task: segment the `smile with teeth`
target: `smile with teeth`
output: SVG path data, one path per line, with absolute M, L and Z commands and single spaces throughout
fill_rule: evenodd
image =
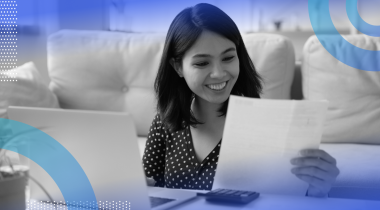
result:
M 226 87 L 227 81 L 225 82 L 220 83 L 218 84 L 214 84 L 206 85 L 207 87 L 213 90 L 217 90 L 218 91 L 224 89 Z

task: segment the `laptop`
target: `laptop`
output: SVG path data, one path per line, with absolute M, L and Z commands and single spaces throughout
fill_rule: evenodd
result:
M 124 201 L 129 202 L 130 209 L 155 209 L 153 210 L 165 209 L 182 203 L 195 197 L 196 193 L 191 191 L 175 190 L 171 190 L 163 188 L 152 188 L 148 191 L 140 154 L 138 146 L 138 139 L 132 117 L 127 113 L 58 109 L 9 106 L 8 111 L 8 115 L 9 119 L 24 123 L 39 129 L 51 136 L 68 150 L 79 163 L 86 174 L 93 188 L 97 201 L 107 205 L 112 202 Z M 46 190 L 54 201 L 65 201 L 57 185 L 47 172 L 37 164 L 30 160 L 29 163 L 30 169 L 29 174 L 41 184 Z M 41 201 L 49 201 L 48 197 L 40 187 L 29 180 L 30 190 L 30 199 Z M 151 207 L 152 201 L 156 206 Z

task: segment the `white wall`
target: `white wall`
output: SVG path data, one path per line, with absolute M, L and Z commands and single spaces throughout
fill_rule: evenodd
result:
M 250 16 L 249 0 L 240 0 L 236 1 L 226 0 L 187 0 L 183 1 L 165 0 L 161 1 L 143 0 L 138 1 L 134 0 L 124 0 L 123 5 L 126 8 L 121 11 L 124 13 L 114 14 L 118 11 L 115 9 L 110 9 L 111 21 L 116 21 L 119 17 L 119 22 L 115 24 L 111 23 L 111 29 L 116 30 L 120 30 L 140 32 L 167 32 L 171 22 L 179 12 L 188 7 L 196 5 L 198 3 L 209 3 L 219 7 L 229 15 L 236 23 L 241 30 L 249 30 L 249 14 Z M 120 0 L 112 0 L 110 1 L 118 2 Z
M 17 41 L 18 46 L 17 53 L 17 65 L 20 66 L 29 61 L 33 61 L 40 73 L 45 84 L 48 84 L 50 80 L 47 69 L 46 42 L 48 35 L 58 30 L 59 29 L 56 0 L 18 0 L 17 11 L 18 11 L 17 18 L 17 25 L 20 27 L 20 31 L 17 36 L 18 40 Z
M 111 9 L 111 29 L 140 32 L 166 32 L 171 22 L 179 12 L 189 6 L 193 6 L 198 3 L 209 3 L 218 7 L 228 14 L 235 22 L 242 32 L 257 31 L 267 31 L 274 30 L 273 19 L 284 19 L 284 26 L 286 30 L 294 30 L 297 26 L 302 29 L 312 29 L 308 20 L 307 0 L 248 0 L 191 0 L 177 1 L 163 0 L 159 1 L 143 0 L 138 1 L 134 0 L 110 0 L 121 4 L 124 8 L 118 14 L 116 9 Z M 113 24 L 112 21 L 118 22 L 115 19 L 119 19 L 118 23 Z
M 18 36 L 18 60 L 17 65 L 21 65 L 29 61 L 33 61 L 40 73 L 45 83 L 48 84 L 50 81 L 47 68 L 47 39 L 49 35 L 61 29 L 101 30 L 107 29 L 108 19 L 106 12 L 105 3 L 108 0 L 17 0 L 18 19 L 17 24 L 20 26 L 28 26 L 32 28 L 34 32 L 21 30 Z
M 123 2 L 123 13 L 118 13 L 121 17 L 119 22 L 114 27 L 114 29 L 141 32 L 166 32 L 171 22 L 178 13 L 185 8 L 202 2 L 216 5 L 228 14 L 236 23 L 242 32 L 257 31 L 271 31 L 275 30 L 274 20 L 283 19 L 282 30 L 289 31 L 300 30 L 311 31 L 312 29 L 309 19 L 308 4 L 307 0 L 206 0 L 185 0 L 181 1 L 165 0 L 151 1 L 153 0 L 111 0 L 109 1 Z M 349 30 L 351 25 L 346 13 L 345 4 L 346 0 L 334 0 L 330 1 L 330 14 L 335 25 L 338 30 Z M 363 19 L 369 23 L 380 25 L 380 16 L 377 11 L 380 11 L 380 1 L 376 0 L 360 0 L 359 5 L 360 13 Z M 115 14 L 115 10 L 111 10 L 111 14 Z M 114 16 L 111 21 L 118 17 Z

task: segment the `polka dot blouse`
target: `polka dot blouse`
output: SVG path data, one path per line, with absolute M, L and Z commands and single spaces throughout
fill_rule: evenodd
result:
M 204 162 L 199 162 L 195 154 L 191 136 L 190 127 L 188 126 L 182 130 L 172 133 L 161 123 L 159 115 L 156 115 L 150 128 L 143 157 L 143 164 L 146 176 L 148 177 L 152 177 L 156 182 L 155 186 L 171 188 L 211 190 L 217 166 L 221 141 L 217 145 L 203 161 Z

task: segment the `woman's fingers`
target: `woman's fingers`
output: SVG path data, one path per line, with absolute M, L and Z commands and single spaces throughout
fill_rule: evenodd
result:
M 297 167 L 294 168 L 290 171 L 294 174 L 300 179 L 310 184 L 308 191 L 309 195 L 313 196 L 326 195 L 330 189 L 339 173 L 339 170 L 336 165 L 337 163 L 335 159 L 323 150 L 315 149 L 308 149 L 300 152 L 302 157 L 292 159 L 291 163 Z
M 334 158 L 326 152 L 322 150 L 318 149 L 305 149 L 307 150 L 303 150 L 300 152 L 302 156 L 307 157 L 312 157 L 319 158 L 328 162 L 334 165 L 338 164 L 337 163 L 335 158 Z
M 300 158 L 296 158 L 291 160 L 291 162 L 293 165 L 302 167 L 309 166 L 316 167 L 320 169 L 325 171 L 329 171 L 334 170 L 335 166 L 330 163 L 318 158 L 312 157 L 313 158 L 306 157 L 302 157 Z
M 305 175 L 309 177 L 313 177 L 321 181 L 331 181 L 334 177 L 328 172 L 320 169 L 316 167 L 311 166 L 309 167 L 299 167 L 291 169 L 291 172 L 296 175 L 300 175 L 304 176 Z M 308 182 L 310 183 L 308 184 L 314 184 L 312 183 Z
M 291 160 L 291 163 L 296 166 L 303 167 L 315 167 L 327 172 L 330 176 L 332 176 L 336 178 L 339 174 L 339 170 L 336 165 L 337 163 L 335 159 L 330 155 L 324 151 L 323 150 L 315 149 L 309 149 L 307 150 L 302 150 L 301 153 L 304 157 L 295 158 Z

